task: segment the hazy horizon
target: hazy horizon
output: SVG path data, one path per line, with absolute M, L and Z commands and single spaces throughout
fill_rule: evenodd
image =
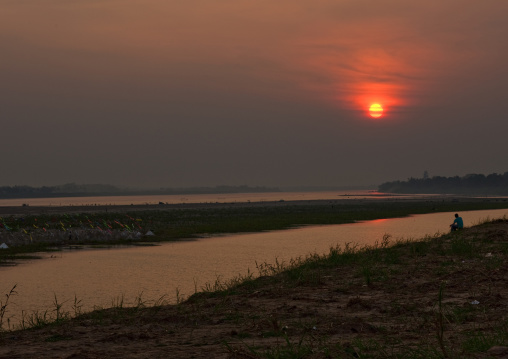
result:
M 64 184 L 53 184 L 42 186 L 32 186 L 20 184 L 0 186 L 0 187 L 22 187 L 26 186 L 30 188 L 37 188 L 39 189 L 44 187 L 55 188 L 62 188 L 70 185 L 78 187 L 83 187 L 82 190 L 91 191 L 95 189 L 102 192 L 113 191 L 117 190 L 130 192 L 139 191 L 156 191 L 173 190 L 178 191 L 206 189 L 215 190 L 225 189 L 228 190 L 238 190 L 244 188 L 252 190 L 266 189 L 268 191 L 275 190 L 279 190 L 283 192 L 300 191 L 332 191 L 355 190 L 373 190 L 377 189 L 378 185 L 362 185 L 328 186 L 272 186 L 238 185 L 229 185 L 225 184 L 212 186 L 190 186 L 168 187 L 154 186 L 150 187 L 134 186 L 126 186 L 104 183 L 66 183 Z
M 168 0 L 78 0 L 72 1 L 0 1 L 0 101 L 2 169 L 0 185 L 50 186 L 67 183 L 93 184 L 102 183 L 138 188 L 237 185 L 276 187 L 331 187 L 364 186 L 422 176 L 425 170 L 431 176 L 463 176 L 470 173 L 506 173 L 505 154 L 508 148 L 505 102 L 508 95 L 508 21 L 508 2 L 501 0 L 476 1 L 470 0 L 425 1 L 385 0 L 320 0 L 239 2 L 230 0 L 180 2 Z M 375 103 L 384 107 L 383 115 L 376 119 L 369 116 L 369 106 Z

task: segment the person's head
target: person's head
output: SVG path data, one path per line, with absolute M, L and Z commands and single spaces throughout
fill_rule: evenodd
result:
M 456 212 L 455 217 L 456 218 L 460 217 L 459 216 Z

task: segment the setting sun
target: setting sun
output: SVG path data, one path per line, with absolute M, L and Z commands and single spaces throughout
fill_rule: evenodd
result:
M 375 103 L 371 105 L 369 109 L 370 116 L 374 118 L 378 118 L 382 116 L 383 112 L 383 109 L 381 105 L 377 103 Z

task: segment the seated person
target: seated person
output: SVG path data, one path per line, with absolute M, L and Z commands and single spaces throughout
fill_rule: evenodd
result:
M 454 222 L 450 225 L 451 229 L 451 231 L 455 231 L 459 229 L 463 229 L 463 219 L 457 214 L 455 214 L 455 218 Z

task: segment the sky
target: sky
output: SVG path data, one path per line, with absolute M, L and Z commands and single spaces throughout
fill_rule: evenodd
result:
M 106 184 L 137 187 L 181 187 L 231 185 L 268 186 L 374 186 L 384 182 L 422 176 L 425 170 L 432 176 L 461 176 L 471 173 L 503 173 L 508 171 L 507 111 L 508 85 L 508 0 L 495 0 L 163 0 L 0 0 L 0 185 Z M 368 108 L 375 103 L 383 108 L 381 117 L 372 118 Z

